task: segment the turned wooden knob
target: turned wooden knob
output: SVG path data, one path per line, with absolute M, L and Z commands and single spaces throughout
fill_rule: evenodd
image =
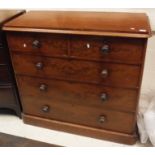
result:
M 50 108 L 48 105 L 44 105 L 42 108 L 42 111 L 46 113 L 47 112 L 49 112 Z
M 106 117 L 104 116 L 100 116 L 99 119 L 99 123 L 103 124 L 104 123 L 106 122 Z
M 108 98 L 108 97 L 107 93 L 102 93 L 101 95 L 101 99 L 102 101 L 106 101 Z
M 41 69 L 43 69 L 43 65 L 44 66 L 42 62 L 38 62 L 37 64 L 36 62 L 36 68 L 40 70 Z
M 41 45 L 40 41 L 36 40 L 34 40 L 32 44 L 32 47 L 35 48 L 40 48 L 41 46 Z
M 41 84 L 39 88 L 41 92 L 42 91 L 46 91 L 47 89 L 47 85 L 45 84 Z
M 109 74 L 107 69 L 103 69 L 105 70 L 102 70 L 101 74 L 103 78 L 106 78 L 108 75 Z
M 101 47 L 101 52 L 104 54 L 108 54 L 110 52 L 110 48 L 109 45 L 106 44 Z

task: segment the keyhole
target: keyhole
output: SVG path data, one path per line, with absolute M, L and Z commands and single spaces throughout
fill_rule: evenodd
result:
M 25 44 L 24 42 L 23 47 L 26 48 L 27 46 L 26 42 Z
M 89 50 L 90 47 L 90 44 L 88 43 L 87 42 L 86 46 Z

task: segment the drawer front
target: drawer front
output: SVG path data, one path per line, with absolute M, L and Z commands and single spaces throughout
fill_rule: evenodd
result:
M 9 71 L 7 66 L 6 65 L 2 65 L 2 67 L 0 64 L 0 84 L 6 84 L 11 82 L 11 79 Z
M 0 46 L 0 64 L 6 64 L 6 57 L 4 48 Z
M 71 41 L 70 45 L 71 43 L 70 51 L 71 49 L 71 54 L 73 57 L 86 59 L 95 60 L 118 62 L 135 64 L 139 64 L 142 63 L 143 47 L 143 45 L 144 43 L 142 39 L 138 39 L 130 38 L 132 39 L 126 38 L 117 38 L 103 37 L 99 38 L 91 37 L 84 37 L 81 36 L 77 37 L 72 37 Z
M 23 76 L 17 76 L 18 83 L 22 92 L 23 96 L 35 96 L 37 99 L 37 96 L 43 97 L 45 99 L 47 98 L 50 102 L 50 100 L 55 103 L 69 103 L 72 105 L 79 105 L 92 107 L 101 109 L 108 108 L 116 110 L 124 111 L 129 112 L 135 112 L 137 104 L 137 99 L 138 93 L 136 90 L 124 89 L 120 89 L 108 87 L 104 87 L 99 85 L 79 84 L 81 83 L 70 82 L 57 80 L 47 80 L 39 78 L 34 78 Z
M 21 81 L 17 84 L 19 85 L 20 93 L 22 101 L 23 109 L 24 113 L 27 114 L 35 116 L 62 121 L 67 122 L 83 125 L 89 126 L 102 129 L 106 129 L 127 133 L 132 133 L 134 130 L 134 115 L 131 113 L 120 112 L 116 111 L 106 110 L 102 108 L 98 108 L 89 106 L 87 106 L 80 104 L 66 102 L 65 99 L 63 102 L 63 99 L 59 99 L 57 95 L 53 100 L 52 96 L 40 95 L 39 96 L 31 85 L 27 85 L 26 88 L 22 86 L 22 78 Z M 54 95 L 56 93 L 53 93 L 53 97 Z M 32 81 L 35 82 L 35 79 Z
M 138 87 L 139 85 L 140 67 L 134 66 L 117 64 L 99 63 L 94 62 L 82 61 L 62 59 L 56 59 L 39 57 L 22 55 L 13 55 L 13 62 L 16 74 L 23 74 L 33 76 L 48 78 L 55 78 L 59 79 L 72 80 L 85 82 L 98 83 L 105 85 L 115 86 L 128 87 Z
M 68 42 L 66 38 L 64 35 L 48 34 L 30 33 L 9 33 L 7 36 L 10 50 L 15 51 L 22 53 L 30 53 L 36 55 L 53 56 L 66 56 L 67 54 L 68 46 Z
M 13 105 L 14 106 L 16 103 L 16 99 L 14 95 L 13 88 L 10 86 L 0 86 L 0 107 L 5 108 L 10 108 L 8 107 L 12 108 Z M 10 107 L 11 104 L 12 106 Z

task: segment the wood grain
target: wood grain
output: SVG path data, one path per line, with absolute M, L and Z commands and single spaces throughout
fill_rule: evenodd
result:
M 70 103 L 70 105 L 81 105 L 83 106 L 101 109 L 108 109 L 127 112 L 135 112 L 135 111 L 137 104 L 137 97 L 138 91 L 134 89 L 124 89 L 118 88 L 106 87 L 99 85 L 91 84 L 93 85 L 74 82 L 55 80 L 49 80 L 41 78 L 35 78 L 27 76 L 20 76 L 16 75 L 17 79 L 21 96 L 21 97 L 24 102 L 25 105 L 26 103 L 25 99 L 28 100 L 28 98 L 32 98 L 33 97 L 38 99 L 39 100 L 46 100 L 50 102 L 60 104 L 62 105 L 66 103 Z M 107 99 L 102 101 L 101 96 L 105 92 L 107 96 Z M 40 86 L 44 84 L 47 88 L 43 91 L 40 91 Z
M 17 51 L 21 53 L 26 53 L 35 55 L 52 56 L 58 56 L 62 57 L 67 55 L 68 49 L 68 37 L 64 35 L 60 35 L 56 34 L 54 35 L 35 33 L 10 33 L 8 36 L 8 41 L 10 50 L 15 51 Z M 40 44 L 40 48 L 37 48 L 33 47 L 33 42 L 36 40 L 38 40 Z M 26 47 L 24 46 L 25 44 L 26 46 Z
M 115 62 L 133 64 L 141 64 L 142 62 L 143 40 L 141 39 L 118 38 L 106 37 L 99 37 L 71 35 L 51 34 L 45 33 L 47 34 L 33 33 L 17 33 L 13 32 L 15 33 L 9 33 L 8 37 L 8 41 L 10 49 L 14 52 L 17 52 L 27 54 L 39 55 L 46 56 L 69 57 L 79 59 L 91 60 L 111 62 Z M 104 45 L 108 45 L 109 49 L 110 50 L 106 53 L 102 52 L 102 48 Z M 38 48 L 33 47 L 33 41 L 38 40 L 40 44 L 40 47 Z M 91 46 L 88 49 L 87 45 Z
M 26 11 L 22 10 L 12 10 L 0 9 L 0 26 L 1 26 L 9 21 L 14 18 L 24 13 Z
M 3 29 L 8 31 L 11 27 L 10 31 L 17 30 L 18 30 L 19 27 L 23 32 L 26 29 L 32 28 L 35 33 L 37 29 L 47 29 L 52 31 L 53 30 L 62 30 L 62 32 L 72 31 L 74 34 L 74 31 L 82 32 L 83 31 L 88 33 L 91 32 L 102 32 L 100 33 L 108 32 L 111 36 L 116 32 L 121 34 L 126 33 L 131 34 L 129 35 L 136 34 L 138 35 L 135 37 L 140 37 L 144 35 L 146 37 L 150 36 L 150 28 L 148 20 L 148 18 L 146 14 L 138 13 L 120 13 L 92 12 L 88 12 L 64 11 L 66 12 L 61 11 L 57 12 L 58 11 L 31 11 L 29 12 L 28 12 L 24 15 L 6 24 L 4 28 Z
M 119 64 L 105 63 L 100 63 L 85 61 L 80 61 L 69 59 L 55 59 L 37 56 L 24 55 L 18 54 L 12 54 L 12 59 L 16 74 L 20 74 L 39 77 L 48 78 L 62 79 L 69 80 L 79 81 L 92 83 L 96 83 L 108 86 L 116 86 L 131 88 L 135 88 L 139 87 L 140 70 L 140 66 L 132 66 Z M 102 73 L 103 69 L 108 71 L 108 73 L 107 77 L 103 77 L 101 73 Z M 37 69 L 36 66 L 37 63 L 42 63 L 43 65 L 42 69 Z
M 25 122 L 31 124 L 68 132 L 71 132 L 97 138 L 106 139 L 131 144 L 135 142 L 136 138 L 136 117 L 144 63 L 144 59 L 146 51 L 147 38 L 151 36 L 151 32 L 148 19 L 145 14 L 125 13 L 105 13 L 83 12 L 44 12 L 32 11 L 13 21 L 5 25 L 4 29 L 7 33 L 7 38 L 9 43 L 13 66 L 15 71 L 23 107 L 24 111 L 23 116 Z M 103 101 L 103 92 L 107 95 L 106 102 Z
M 23 114 L 23 118 L 24 122 L 30 124 L 39 126 L 44 127 L 51 129 L 63 131 L 71 133 L 73 133 L 81 135 L 88 136 L 94 138 L 103 139 L 112 141 L 126 144 L 130 144 L 130 145 L 134 144 L 137 140 L 137 138 L 138 138 L 136 133 L 131 134 L 127 134 L 118 132 L 114 132 L 114 131 L 92 128 L 87 126 L 78 125 L 76 124 L 68 123 L 60 121 L 50 120 L 51 119 L 46 119 L 39 117 L 28 115 Z

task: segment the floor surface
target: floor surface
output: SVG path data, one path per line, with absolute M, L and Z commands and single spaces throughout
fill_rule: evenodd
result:
M 0 147 L 56 147 L 56 145 L 54 145 L 46 143 L 33 140 L 25 138 L 20 137 L 7 134 L 1 133 L 0 134 Z

